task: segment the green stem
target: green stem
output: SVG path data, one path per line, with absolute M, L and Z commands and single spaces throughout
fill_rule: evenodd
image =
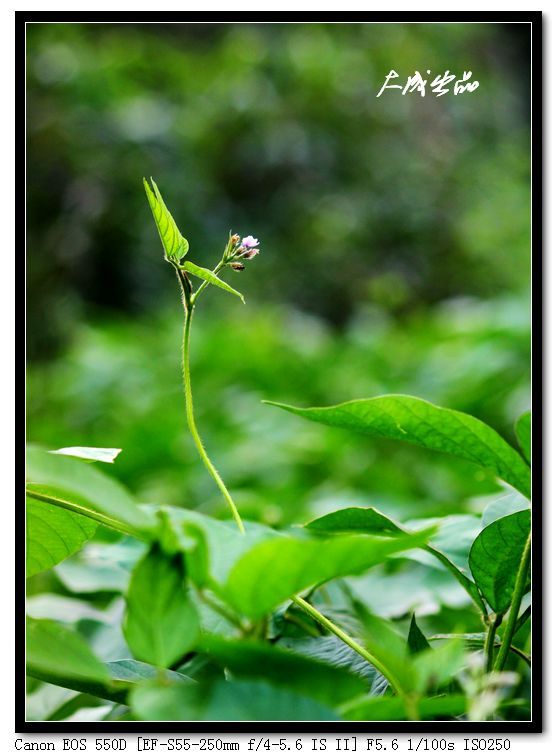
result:
M 407 694 L 398 681 L 382 663 L 366 649 L 358 643 L 338 626 L 318 611 L 315 607 L 299 596 L 294 596 L 290 599 L 315 620 L 319 624 L 334 634 L 380 672 L 387 680 L 393 689 L 403 700 L 407 709 L 410 720 L 419 720 L 417 706 L 415 698 Z
M 528 575 L 530 564 L 531 542 L 531 532 L 527 539 L 522 555 L 513 593 L 510 609 L 502 639 L 501 646 L 494 665 L 494 671 L 500 671 L 504 668 L 510 649 L 512 638 L 514 634 L 518 615 Z
M 484 602 L 475 583 L 470 580 L 446 555 L 429 545 L 425 545 L 421 548 L 428 552 L 440 561 L 453 575 L 459 582 L 469 595 L 480 611 L 485 622 L 489 621 L 488 612 Z
M 484 645 L 485 665 L 486 672 L 490 672 L 492 670 L 493 662 L 494 646 L 496 635 L 496 631 L 501 622 L 502 618 L 501 614 L 496 614 L 488 619 L 486 636 Z
M 185 316 L 183 342 L 183 372 L 186 412 L 188 427 L 202 461 L 218 487 L 230 508 L 233 517 L 241 533 L 245 534 L 245 528 L 235 504 L 221 477 L 211 461 L 205 449 L 201 438 L 197 429 L 194 417 L 189 358 L 191 325 L 194 308 L 193 302 L 203 288 L 203 283 L 191 300 L 190 307 L 184 300 Z
M 515 625 L 513 637 L 517 633 L 528 620 L 531 614 L 531 605 L 525 609 L 522 615 L 518 618 Z

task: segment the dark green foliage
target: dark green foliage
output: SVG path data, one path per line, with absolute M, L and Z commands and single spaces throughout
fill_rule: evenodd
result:
M 523 551 L 530 531 L 531 516 L 528 509 L 498 519 L 484 529 L 473 543 L 470 553 L 470 567 L 479 588 L 493 610 L 503 614 L 510 606 L 514 586 Z

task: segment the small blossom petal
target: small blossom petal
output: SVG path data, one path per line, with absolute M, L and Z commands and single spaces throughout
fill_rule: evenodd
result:
M 241 242 L 241 245 L 245 247 L 250 248 L 256 247 L 259 243 L 258 239 L 254 238 L 254 237 L 250 235 L 248 236 L 243 238 Z

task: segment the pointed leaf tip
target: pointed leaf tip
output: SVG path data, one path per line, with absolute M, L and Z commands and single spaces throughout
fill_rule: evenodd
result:
M 186 238 L 181 234 L 173 217 L 166 206 L 161 194 L 154 179 L 150 178 L 152 186 L 143 178 L 144 186 L 153 216 L 163 247 L 166 259 L 175 262 L 179 262 L 186 255 L 189 248 L 189 244 Z

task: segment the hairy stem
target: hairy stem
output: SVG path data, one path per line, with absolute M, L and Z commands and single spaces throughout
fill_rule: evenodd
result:
M 416 700 L 405 692 L 399 682 L 383 664 L 365 648 L 358 643 L 345 632 L 337 625 L 326 617 L 312 605 L 299 596 L 294 596 L 290 599 L 315 620 L 319 624 L 334 634 L 375 668 L 385 677 L 393 689 L 404 700 L 408 715 L 411 720 L 418 720 L 419 718 Z
M 205 449 L 201 438 L 197 429 L 194 416 L 189 359 L 191 326 L 194 308 L 192 297 L 190 307 L 184 299 L 185 316 L 183 340 L 183 373 L 187 423 L 199 455 L 204 464 L 229 506 L 233 517 L 241 533 L 245 534 L 245 528 L 235 504 L 220 475 L 211 461 Z M 197 297 L 203 288 L 203 283 L 194 296 Z
M 530 564 L 531 542 L 531 533 L 529 533 L 522 555 L 513 593 L 510 609 L 502 639 L 501 646 L 494 665 L 494 671 L 500 671 L 504 668 L 510 649 L 512 638 L 514 634 L 518 615 L 527 579 Z

